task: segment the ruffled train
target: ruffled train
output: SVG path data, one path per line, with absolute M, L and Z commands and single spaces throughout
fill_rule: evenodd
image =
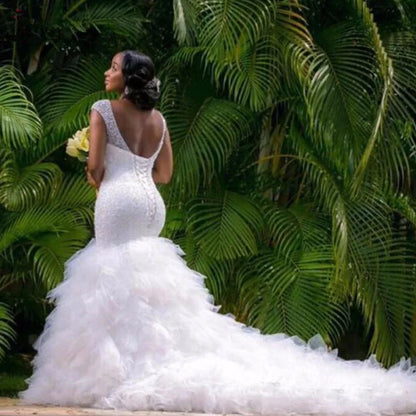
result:
M 169 240 L 161 237 L 145 237 L 115 246 L 99 246 L 94 239 L 65 263 L 65 280 L 47 295 L 56 302 L 56 306 L 47 319 L 44 331 L 34 345 L 38 352 L 34 360 L 34 374 L 27 380 L 30 387 L 19 395 L 23 404 L 46 404 L 141 410 L 187 411 L 217 413 L 257 413 L 270 414 L 294 412 L 345 415 L 373 413 L 402 413 L 416 411 L 416 373 L 407 360 L 403 360 L 391 369 L 385 370 L 372 358 L 365 361 L 345 361 L 327 350 L 317 336 L 307 344 L 295 337 L 288 337 L 282 334 L 265 335 L 236 321 L 233 316 L 220 314 L 204 284 L 204 276 L 186 266 L 181 249 Z

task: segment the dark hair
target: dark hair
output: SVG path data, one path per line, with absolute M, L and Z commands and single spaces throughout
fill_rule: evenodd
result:
M 130 50 L 122 52 L 123 56 L 122 67 L 122 72 L 125 82 L 126 87 L 124 93 L 124 97 L 134 103 L 138 109 L 149 110 L 155 107 L 159 97 L 159 80 L 155 76 L 154 64 L 149 56 Z

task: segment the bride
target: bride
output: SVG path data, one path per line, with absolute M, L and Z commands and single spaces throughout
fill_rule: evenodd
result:
M 296 413 L 343 415 L 378 413 L 396 414 L 416 411 L 416 372 L 405 359 L 389 370 L 383 369 L 373 358 L 366 361 L 343 361 L 323 346 L 316 348 L 283 334 L 263 335 L 256 329 L 235 321 L 232 316 L 219 314 L 212 297 L 204 285 L 204 276 L 188 268 L 182 257 L 183 251 L 170 240 L 158 236 L 164 224 L 166 207 L 154 183 L 169 182 L 172 174 L 172 153 L 169 135 L 163 116 L 154 109 L 159 93 L 151 58 L 133 51 L 125 51 L 115 55 L 105 75 L 106 91 L 120 92 L 120 100 L 99 100 L 92 107 L 90 129 L 90 150 L 87 169 L 88 182 L 99 191 L 95 207 L 95 238 L 66 262 L 64 281 L 47 295 L 57 304 L 48 318 L 43 332 L 35 343 L 34 373 L 28 380 L 28 389 L 20 393 L 21 403 L 81 406 L 117 409 L 183 411 L 218 413 Z

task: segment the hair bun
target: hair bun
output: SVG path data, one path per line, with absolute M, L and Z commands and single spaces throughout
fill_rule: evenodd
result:
M 140 89 L 144 87 L 148 82 L 148 79 L 146 79 L 140 75 L 138 74 L 133 74 L 126 77 L 126 85 L 131 88 L 134 89 Z
M 159 90 L 160 81 L 155 76 L 154 64 L 149 56 L 131 50 L 123 51 L 123 55 L 122 71 L 125 82 L 125 87 L 123 96 L 133 102 L 138 109 L 147 110 L 154 108 L 159 98 L 160 93 Z

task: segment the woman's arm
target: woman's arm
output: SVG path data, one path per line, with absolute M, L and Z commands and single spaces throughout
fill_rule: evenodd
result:
M 154 164 L 152 174 L 153 179 L 155 183 L 168 183 L 172 177 L 173 169 L 173 156 L 171 144 L 169 131 L 166 130 L 164 141 L 160 152 Z
M 90 146 L 86 170 L 88 183 L 97 190 L 99 189 L 104 173 L 104 163 L 106 144 L 106 127 L 103 119 L 97 110 L 92 110 L 90 118 Z

